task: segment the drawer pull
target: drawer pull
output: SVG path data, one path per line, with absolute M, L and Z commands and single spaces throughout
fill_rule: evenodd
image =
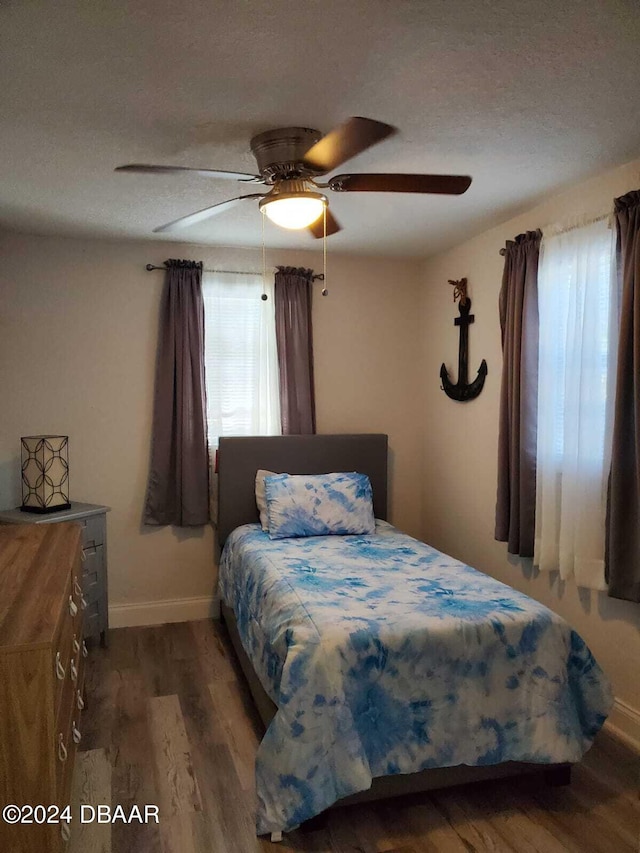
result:
M 88 651 L 85 640 L 84 642 L 83 640 L 82 647 L 82 656 L 86 659 L 88 655 Z
M 75 720 L 72 723 L 72 736 L 75 743 L 78 744 L 81 742 L 82 736 L 80 730 L 76 727 Z
M 58 756 L 60 761 L 64 763 L 67 759 L 68 755 L 66 745 L 65 747 L 64 741 L 63 734 L 59 732 L 58 743 Z
M 83 710 L 85 706 L 85 703 L 79 690 L 77 692 L 77 707 L 79 710 Z
M 73 600 L 72 596 L 69 596 L 69 612 L 72 618 L 76 616 L 78 611 L 78 607 L 77 606 Z
M 78 671 L 75 665 L 74 659 L 72 657 L 70 665 L 70 676 L 72 681 L 76 683 L 78 676 Z
M 59 680 L 64 680 L 65 676 L 65 670 L 60 657 L 60 652 L 56 653 L 55 667 L 56 675 Z
M 74 588 L 76 595 L 81 597 L 82 595 L 82 590 L 78 582 L 77 578 L 74 578 Z
M 72 645 L 74 653 L 79 655 L 80 649 L 80 645 L 75 634 L 74 635 Z
M 80 596 L 81 606 L 82 610 L 84 610 L 88 607 L 87 602 L 83 595 Z
M 62 838 L 65 843 L 69 841 L 71 836 L 71 829 L 69 823 L 65 821 L 61 822 L 60 830 Z

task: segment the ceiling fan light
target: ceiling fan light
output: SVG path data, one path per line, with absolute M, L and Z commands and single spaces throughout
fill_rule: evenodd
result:
M 298 193 L 287 196 L 283 194 L 273 199 L 264 199 L 260 204 L 261 211 L 269 217 L 275 224 L 288 229 L 296 230 L 306 228 L 314 222 L 322 215 L 327 199 L 319 193 Z

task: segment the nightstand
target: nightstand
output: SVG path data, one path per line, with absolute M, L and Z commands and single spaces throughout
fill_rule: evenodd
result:
M 71 509 L 46 514 L 29 513 L 16 509 L 0 511 L 0 523 L 11 524 L 51 524 L 64 521 L 71 521 L 79 524 L 82 529 L 82 576 L 83 596 L 87 603 L 84 615 L 84 637 L 89 638 L 100 638 L 102 645 L 106 645 L 108 617 L 107 558 L 106 514 L 110 508 L 106 506 L 71 501 Z

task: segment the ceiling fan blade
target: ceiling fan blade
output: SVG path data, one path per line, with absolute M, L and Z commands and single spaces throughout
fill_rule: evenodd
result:
M 139 164 L 129 164 L 117 167 L 113 171 L 120 172 L 145 173 L 156 174 L 175 174 L 187 172 L 191 172 L 205 177 L 252 182 L 260 183 L 263 180 L 258 176 L 245 173 L 176 166 L 148 165 Z
M 327 207 L 326 214 L 326 233 L 328 237 L 342 230 L 342 228 L 329 209 Z M 307 229 L 315 238 L 323 238 L 324 234 L 324 227 L 323 216 L 320 216 L 317 220 L 310 225 Z
M 316 172 L 324 173 L 332 171 L 343 163 L 387 137 L 397 132 L 396 128 L 387 124 L 371 119 L 360 117 L 352 117 L 344 123 L 331 131 L 310 148 L 304 155 L 304 164 Z
M 333 177 L 329 182 L 329 189 L 339 192 L 387 192 L 410 193 L 426 193 L 460 195 L 468 189 L 472 181 L 470 176 L 445 175 L 399 174 L 363 174 L 346 174 Z
M 265 194 L 257 193 L 242 196 L 225 201 L 190 214 L 153 229 L 153 233 L 160 233 L 183 228 L 195 224 L 226 211 L 245 199 L 254 199 L 263 198 Z

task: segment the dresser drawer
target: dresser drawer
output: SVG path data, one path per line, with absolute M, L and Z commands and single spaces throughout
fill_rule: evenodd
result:
M 65 689 L 65 697 L 61 717 L 57 722 L 55 730 L 54 745 L 56 769 L 56 798 L 58 805 L 62 808 L 69 804 L 72 775 L 75 753 L 81 740 L 82 722 L 82 710 L 84 706 L 84 687 L 85 657 L 80 653 L 78 665 L 78 675 L 73 684 L 69 683 Z
M 96 546 L 104 544 L 105 532 L 105 518 L 104 514 L 100 514 L 87 517 L 78 521 L 82 529 L 82 546 L 85 550 Z
M 63 601 L 63 608 L 60 626 L 52 648 L 52 660 L 51 665 L 54 678 L 55 692 L 54 707 L 57 717 L 59 713 L 66 684 L 71 674 L 71 662 L 73 658 L 77 669 L 78 651 L 73 646 L 81 644 L 83 635 L 83 622 L 86 605 L 78 579 L 79 575 L 77 566 L 69 576 Z
M 72 774 L 73 762 L 76 751 L 81 748 L 82 733 L 83 729 L 84 687 L 85 666 L 86 662 L 83 656 L 80 661 L 80 667 L 77 684 L 75 685 L 74 698 L 72 705 L 71 716 L 71 723 L 69 741 L 72 763 L 65 777 L 63 787 L 61 791 L 62 798 L 62 802 L 65 806 L 70 803 L 71 797 Z
M 81 681 L 81 674 L 84 669 L 84 660 L 88 652 L 81 629 L 78 634 L 74 633 L 69 655 L 65 664 L 65 676 L 61 683 L 61 690 L 59 703 L 56 709 L 56 733 L 64 728 L 69 714 L 75 703 L 75 696 Z
M 60 625 L 51 649 L 51 667 L 54 678 L 54 710 L 59 709 L 65 682 L 68 672 L 68 665 L 75 625 L 75 619 L 70 610 L 69 602 L 73 600 L 73 576 L 69 573 L 63 600 L 63 608 Z
M 104 545 L 100 545 L 91 547 L 84 551 L 83 573 L 82 584 L 83 591 L 87 604 L 91 604 L 103 595 L 104 587 Z
M 99 636 L 100 632 L 104 630 L 106 621 L 106 615 L 102 609 L 102 603 L 99 598 L 89 604 L 85 612 L 84 625 L 84 635 L 88 638 L 94 638 Z

